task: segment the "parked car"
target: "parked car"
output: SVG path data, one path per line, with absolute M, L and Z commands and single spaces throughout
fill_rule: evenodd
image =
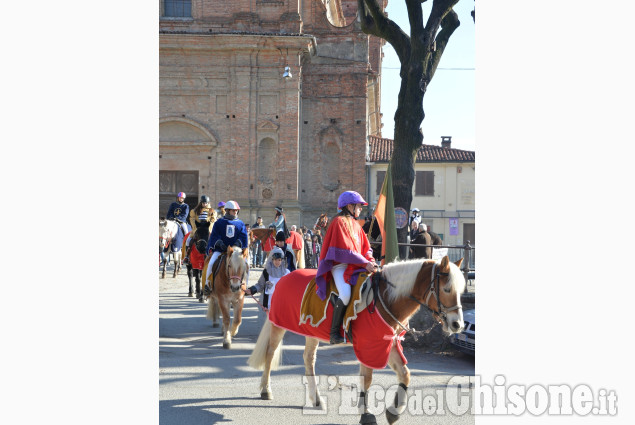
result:
M 473 356 L 475 355 L 475 310 L 473 309 L 463 311 L 464 326 L 465 324 L 464 330 L 460 333 L 455 333 L 450 336 L 450 342 L 454 347 L 460 351 Z

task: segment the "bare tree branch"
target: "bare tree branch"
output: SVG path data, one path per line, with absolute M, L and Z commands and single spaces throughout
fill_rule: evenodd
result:
M 459 27 L 460 23 L 457 13 L 453 10 L 450 10 L 445 16 L 441 22 L 441 30 L 437 35 L 435 42 L 436 42 L 436 50 L 433 52 L 432 57 L 428 64 L 426 73 L 430 82 L 436 70 L 444 51 L 451 36 L 455 30 Z
M 371 34 L 384 39 L 393 46 L 399 58 L 401 63 L 407 62 L 410 52 L 410 40 L 407 34 L 393 21 L 388 18 L 382 10 L 377 0 L 358 0 L 358 7 L 360 14 L 362 29 L 365 33 Z

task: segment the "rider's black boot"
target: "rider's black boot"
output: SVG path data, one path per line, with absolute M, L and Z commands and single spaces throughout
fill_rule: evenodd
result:
M 340 344 L 345 342 L 344 337 L 340 335 L 340 330 L 342 329 L 342 325 L 346 310 L 346 306 L 341 299 L 337 298 L 334 308 L 330 333 L 330 344 Z

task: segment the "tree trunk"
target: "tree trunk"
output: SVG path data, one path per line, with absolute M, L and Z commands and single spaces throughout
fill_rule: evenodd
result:
M 421 146 L 423 139 L 420 126 L 424 118 L 423 99 L 426 89 L 434 74 L 451 35 L 460 24 L 457 14 L 451 9 L 460 0 L 434 0 L 428 20 L 424 26 L 420 0 L 405 0 L 410 23 L 410 36 L 404 33 L 398 25 L 388 18 L 383 10 L 383 2 L 376 0 L 357 0 L 361 27 L 364 32 L 384 39 L 394 48 L 401 63 L 401 85 L 398 97 L 398 106 L 395 116 L 394 144 L 391 160 L 391 167 L 395 208 L 403 207 L 408 217 L 413 196 L 412 191 L 415 179 L 414 166 L 417 152 Z M 409 234 L 406 226 L 397 231 L 399 243 L 405 243 Z M 408 247 L 400 247 L 400 257 L 405 258 Z
M 414 63 L 406 76 L 402 76 L 402 82 L 399 97 L 399 105 L 395 115 L 394 145 L 392 157 L 391 156 L 394 200 L 395 208 L 402 207 L 408 216 L 413 197 L 412 190 L 415 178 L 415 172 L 414 168 L 417 151 L 421 147 L 423 136 L 419 127 L 424 117 L 422 102 L 424 93 L 420 88 L 419 82 L 421 81 L 422 69 L 420 64 Z M 407 225 L 397 230 L 398 243 L 407 243 L 408 229 Z M 409 247 L 399 246 L 400 258 L 404 259 Z

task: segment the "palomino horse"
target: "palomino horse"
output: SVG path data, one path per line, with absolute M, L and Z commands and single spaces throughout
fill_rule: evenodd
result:
M 432 310 L 434 316 L 443 326 L 443 330 L 448 333 L 459 333 L 464 326 L 460 296 L 465 286 L 465 281 L 460 269 L 461 260 L 452 264 L 446 255 L 440 262 L 419 259 L 390 263 L 379 273 L 374 312 L 379 312 L 384 321 L 383 335 L 376 333 L 365 327 L 355 334 L 356 324 L 361 318 L 361 313 L 367 312 L 366 316 L 376 316 L 369 309 L 361 311 L 357 320 L 352 322 L 353 340 L 356 355 L 360 361 L 360 382 L 364 382 L 359 397 L 361 423 L 376 424 L 376 417 L 368 411 L 367 393 L 371 385 L 373 369 L 381 369 L 388 363 L 396 374 L 399 382 L 399 389 L 392 404 L 387 403 L 386 415 L 390 425 L 396 421 L 407 405 L 406 391 L 410 381 L 410 373 L 406 365 L 399 339 L 406 331 L 408 320 L 423 306 Z M 267 319 L 247 364 L 254 368 L 263 371 L 260 387 L 262 399 L 272 399 L 270 384 L 270 371 L 279 365 L 281 341 L 286 330 Z M 293 331 L 295 324 L 299 322 L 299 309 L 284 303 L 284 299 L 276 297 L 279 290 L 294 291 L 293 286 L 302 286 L 298 293 L 302 294 L 306 285 L 298 283 L 298 277 L 309 272 L 305 270 L 298 270 L 287 275 L 280 280 L 274 293 L 269 318 L 277 320 L 284 315 L 289 318 L 286 328 Z M 316 353 L 320 339 L 329 342 L 330 319 L 320 325 L 323 331 L 318 338 L 306 335 L 306 342 L 303 356 L 308 384 L 308 395 L 314 407 L 323 406 L 315 379 L 315 369 Z M 370 360 L 368 352 L 378 344 L 383 347 L 380 361 Z M 388 345 L 382 346 L 380 339 L 386 340 Z M 372 368 L 363 363 L 374 363 Z M 277 315 L 274 309 L 286 309 L 280 311 Z M 359 351 L 356 342 L 361 345 Z
M 249 252 L 248 248 L 243 249 L 237 246 L 228 247 L 226 254 L 219 258 L 219 265 L 211 289 L 211 296 L 208 303 L 207 318 L 212 321 L 214 326 L 218 323 L 219 309 L 222 316 L 223 326 L 223 348 L 231 348 L 232 337 L 236 335 L 242 320 L 242 312 L 244 301 L 244 295 L 243 280 L 247 278 L 248 269 L 247 260 Z M 230 326 L 230 306 L 233 307 L 234 316 Z M 210 286 L 213 274 L 212 271 L 206 284 L 206 288 Z M 209 263 L 207 267 L 213 267 Z M 209 262 L 209 257 L 205 260 Z
M 179 230 L 179 225 L 173 220 L 160 220 L 159 227 L 159 232 L 160 252 L 167 250 L 168 254 L 166 258 L 163 259 L 162 268 L 162 278 L 165 278 L 166 268 L 170 255 L 173 255 L 174 265 L 174 272 L 173 277 L 175 278 L 180 270 L 181 266 L 181 257 L 182 255 L 180 243 L 175 240 Z

